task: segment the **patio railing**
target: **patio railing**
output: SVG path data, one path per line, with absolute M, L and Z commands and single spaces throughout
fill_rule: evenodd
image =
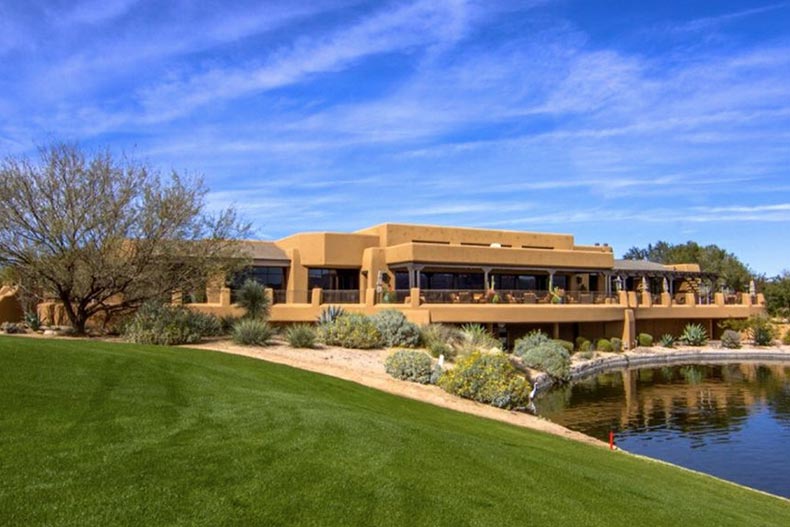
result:
M 360 290 L 323 290 L 322 295 L 322 304 L 356 304 L 360 303 Z
M 617 302 L 614 296 L 596 292 L 589 292 L 567 291 L 556 297 L 546 290 L 498 290 L 494 291 L 474 290 L 428 290 L 422 289 L 420 293 L 422 302 L 430 304 L 565 304 L 586 304 L 584 305 L 613 303 Z

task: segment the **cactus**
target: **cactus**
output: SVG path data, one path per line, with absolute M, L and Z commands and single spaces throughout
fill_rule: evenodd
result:
M 661 336 L 659 342 L 659 346 L 666 348 L 674 348 L 675 338 L 670 334 L 666 333 Z
M 320 325 L 329 324 L 333 323 L 334 321 L 345 313 L 342 307 L 338 306 L 330 305 L 321 312 L 321 314 L 317 318 L 317 320 Z
M 707 343 L 708 337 L 706 330 L 699 324 L 687 324 L 684 329 L 679 339 L 684 343 L 690 346 L 703 346 Z

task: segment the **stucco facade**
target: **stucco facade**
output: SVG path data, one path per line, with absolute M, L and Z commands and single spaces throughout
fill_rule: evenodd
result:
M 300 233 L 272 242 L 247 242 L 253 263 L 250 276 L 267 285 L 273 300 L 272 321 L 282 323 L 314 321 L 324 307 L 333 304 L 342 304 L 345 310 L 371 314 L 383 309 L 400 309 L 414 323 L 482 323 L 510 342 L 532 328 L 541 328 L 560 338 L 571 339 L 579 335 L 590 338 L 618 336 L 631 343 L 639 332 L 678 334 L 688 320 L 703 323 L 714 337 L 718 334 L 717 320 L 746 317 L 764 311 L 763 296 L 731 292 L 704 291 L 699 287 L 703 278 L 716 278 L 702 273 L 695 264 L 662 265 L 648 262 L 615 261 L 612 249 L 606 245 L 577 245 L 572 235 L 401 224 L 383 224 L 351 233 Z M 240 313 L 233 303 L 232 288 L 216 284 L 207 291 L 206 302 L 190 304 L 193 309 L 220 314 Z

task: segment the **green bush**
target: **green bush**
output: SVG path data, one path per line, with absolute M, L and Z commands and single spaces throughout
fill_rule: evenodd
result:
M 343 307 L 331 305 L 322 310 L 321 314 L 318 316 L 317 321 L 319 325 L 328 324 L 333 323 L 336 319 L 345 314 Z
M 766 346 L 773 345 L 774 338 L 776 337 L 776 332 L 774 326 L 768 318 L 764 316 L 754 316 L 749 318 L 747 330 L 755 345 L 762 346 Z
M 408 321 L 403 313 L 397 310 L 391 309 L 379 312 L 370 318 L 376 327 L 381 335 L 381 342 L 386 347 L 404 346 L 405 347 L 415 347 L 419 345 L 421 336 L 419 326 L 413 323 Z
M 708 336 L 706 331 L 701 324 L 692 324 L 690 323 L 685 326 L 683 331 L 679 338 L 680 341 L 687 345 L 696 347 L 703 346 L 708 342 Z
M 251 279 L 247 279 L 236 292 L 236 303 L 245 310 L 245 318 L 260 319 L 264 319 L 268 318 L 270 309 L 270 300 L 265 291 L 265 287 L 261 284 Z
M 385 369 L 388 374 L 395 378 L 423 384 L 430 384 L 432 375 L 432 361 L 430 356 L 423 352 L 411 350 L 399 350 L 388 356 L 385 362 Z
M 637 338 L 638 345 L 641 347 L 651 347 L 653 344 L 653 339 L 652 335 L 645 333 L 640 333 Z
M 469 399 L 502 408 L 514 408 L 527 406 L 529 400 L 530 385 L 523 376 L 519 374 L 511 363 L 506 354 L 500 352 L 492 353 L 483 353 L 475 351 L 458 360 L 454 368 L 443 373 L 438 383 L 443 389 L 449 393 Z
M 569 354 L 574 352 L 574 345 L 572 342 L 564 340 L 558 339 L 553 339 L 553 341 L 563 347 Z
M 580 336 L 574 340 L 576 350 L 585 351 L 590 349 L 590 341 L 586 337 Z
M 493 350 L 502 350 L 501 342 L 495 337 L 489 333 L 487 329 L 481 325 L 477 324 L 466 324 L 461 327 L 461 333 L 463 337 L 463 345 L 464 351 L 469 352 L 480 350 L 488 351 Z
M 371 319 L 363 314 L 353 313 L 347 313 L 336 318 L 334 322 L 320 326 L 322 340 L 329 345 L 334 345 L 356 349 L 369 349 L 376 348 L 381 346 L 381 334 Z
M 457 327 L 440 324 L 431 324 L 421 327 L 421 339 L 424 345 L 431 355 L 438 358 L 442 354 L 446 360 L 453 360 L 457 354 L 457 349 L 462 345 L 463 337 Z
M 202 338 L 221 334 L 221 323 L 217 317 L 191 310 L 185 307 L 149 302 L 140 307 L 135 314 L 128 319 L 122 331 L 123 337 L 128 341 L 140 344 L 169 345 L 191 344 L 199 342 Z
M 576 352 L 574 355 L 582 359 L 588 360 L 594 358 L 596 353 L 593 351 L 579 351 L 581 352 Z
M 545 333 L 540 330 L 533 330 L 517 340 L 522 343 L 522 346 L 528 348 L 532 348 L 551 340 Z
M 288 327 L 285 331 L 285 337 L 289 344 L 291 346 L 295 348 L 314 348 L 316 341 L 316 332 L 313 326 L 306 324 L 296 324 Z
M 567 380 L 570 372 L 570 355 L 564 347 L 552 341 L 548 341 L 531 348 L 526 346 L 527 342 L 522 339 L 515 341 L 514 354 L 521 358 L 523 363 L 528 367 L 543 371 L 556 379 Z
M 623 348 L 622 347 L 622 339 L 617 337 L 612 337 L 610 340 L 612 347 L 613 352 L 618 353 L 622 352 Z
M 232 315 L 226 315 L 219 317 L 220 327 L 220 335 L 230 335 L 233 330 L 233 326 L 240 320 L 239 317 Z
M 236 344 L 245 345 L 263 346 L 268 345 L 274 334 L 274 330 L 266 321 L 250 318 L 246 318 L 239 321 L 233 326 L 232 339 Z
M 26 325 L 33 331 L 38 331 L 41 326 L 41 321 L 39 316 L 37 312 L 33 311 L 28 311 L 30 312 L 26 312 L 24 317 Z
M 721 344 L 723 348 L 732 349 L 736 349 L 741 348 L 741 341 L 740 334 L 736 331 L 728 329 L 723 332 L 721 338 Z
M 602 352 L 612 352 L 613 348 L 611 342 L 607 339 L 599 339 L 596 344 L 596 350 Z
M 788 330 L 785 334 L 782 339 L 782 343 L 785 345 L 790 345 L 790 330 Z
M 659 340 L 659 346 L 666 348 L 673 348 L 675 343 L 675 338 L 670 334 L 666 333 L 661 336 Z

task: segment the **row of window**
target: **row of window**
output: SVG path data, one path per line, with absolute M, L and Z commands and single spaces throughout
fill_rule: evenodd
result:
M 484 273 L 442 272 L 421 272 L 419 288 L 423 289 L 444 290 L 485 290 Z M 308 290 L 319 288 L 326 290 L 359 290 L 359 269 L 308 269 Z M 279 267 L 251 267 L 237 274 L 229 284 L 232 289 L 236 289 L 248 279 L 252 279 L 268 288 L 284 291 L 287 287 L 287 268 Z M 504 290 L 547 290 L 549 286 L 549 276 L 544 274 L 536 275 L 492 274 L 495 289 Z M 395 272 L 395 289 L 404 290 L 409 288 L 408 272 Z M 554 275 L 553 286 L 567 288 L 567 275 Z M 591 280 L 598 277 L 590 276 Z

